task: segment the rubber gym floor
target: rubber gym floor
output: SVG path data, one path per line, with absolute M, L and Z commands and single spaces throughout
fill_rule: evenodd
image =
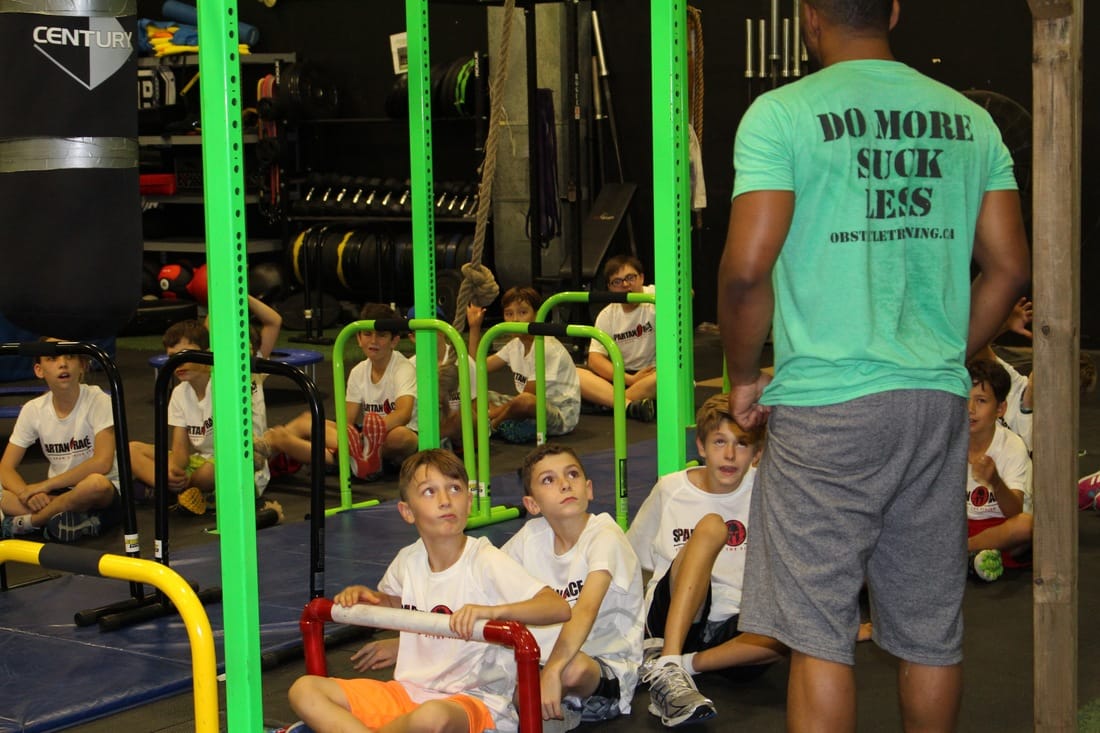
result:
M 959 731 L 1027 731 L 1032 729 L 1032 602 L 1030 570 L 1010 572 L 993 584 L 969 583 L 965 603 L 965 692 Z M 1092 571 L 1100 560 L 1100 515 L 1088 511 L 1079 515 L 1079 584 L 1078 675 L 1081 730 L 1100 730 L 1100 626 L 1089 623 L 1093 609 L 1100 609 L 1100 578 Z M 695 729 L 783 731 L 787 663 L 781 663 L 750 684 L 735 684 L 714 673 L 697 677 L 699 688 L 716 702 L 719 716 Z M 856 650 L 860 731 L 900 731 L 896 707 L 895 661 L 867 642 Z M 119 339 L 116 360 L 124 380 L 129 438 L 151 441 L 153 433 L 153 373 L 147 361 L 157 350 L 157 338 Z M 95 720 L 82 719 L 67 730 L 94 733 L 118 731 L 184 731 L 193 729 L 192 698 L 189 685 L 180 693 Z M 610 476 L 611 417 L 585 414 L 575 432 L 563 440 L 589 460 L 589 474 Z M 295 719 L 286 701 L 286 689 L 305 670 L 300 656 L 262 672 L 264 722 L 273 727 Z M 274 480 L 264 496 L 282 503 L 286 524 L 303 521 L 309 510 L 309 471 Z M 1080 475 L 1100 469 L 1100 399 L 1094 393 L 1082 401 L 1080 415 Z M 714 333 L 696 333 L 695 345 L 697 401 L 716 391 L 720 371 L 719 344 Z M 213 518 L 174 516 L 171 521 L 172 557 L 218 540 L 207 532 Z M 270 425 L 282 422 L 301 412 L 305 403 L 292 384 L 274 376 L 265 385 Z M 648 693 L 639 687 L 631 716 L 599 726 L 610 733 L 662 729 L 659 720 L 646 712 Z M 638 454 L 651 452 L 657 426 L 628 422 L 628 439 L 635 447 L 631 454 L 632 481 L 648 482 L 651 477 L 636 475 L 646 461 Z M 527 449 L 493 441 L 491 458 L 493 476 L 513 472 Z M 32 666 L 36 674 L 50 674 L 51 665 L 40 658 L 32 665 L 8 657 L 1 666 L 0 684 L 16 683 Z M 353 675 L 347 658 L 364 641 L 361 637 L 330 648 L 327 655 L 330 675 Z M 354 485 L 355 499 L 378 498 L 393 505 L 397 484 L 390 477 L 379 483 Z M 152 509 L 138 508 L 143 556 L 151 556 Z M 12 585 L 44 575 L 40 568 L 10 563 L 8 579 Z M 121 552 L 121 529 L 83 543 L 87 546 Z M 317 382 L 331 410 L 332 364 L 328 360 L 317 369 Z M 107 659 L 101 675 L 105 691 L 124 683 L 132 671 L 107 668 Z M 1011 361 L 1029 369 L 1030 353 L 1021 348 L 1001 352 Z M 327 477 L 328 505 L 337 503 L 335 476 Z M 516 530 L 521 520 L 496 526 L 493 537 Z M 305 581 L 296 577 L 289 583 L 301 588 L 302 604 L 308 599 Z M 389 557 L 371 558 L 372 572 L 379 573 Z M 17 594 L 56 583 L 56 579 L 8 592 Z M 44 460 L 34 459 L 27 471 L 45 471 Z M 23 730 L 0 722 L 0 731 Z M 210 605 L 207 613 L 220 614 L 218 605 Z M 60 593 L 49 602 L 66 604 Z M 279 578 L 261 577 L 260 582 L 280 582 Z M 224 688 L 221 684 L 223 724 L 225 711 Z M 2 625 L 16 625 L 15 619 L 4 619 Z M 7 691 L 1 709 L 10 705 Z M 11 429 L 0 425 L 0 435 Z

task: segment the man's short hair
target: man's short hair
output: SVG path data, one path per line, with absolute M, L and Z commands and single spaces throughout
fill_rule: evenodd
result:
M 190 341 L 204 351 L 209 351 L 209 332 L 203 321 L 196 319 L 187 319 L 173 324 L 165 331 L 162 341 L 165 349 L 174 347 L 184 340 Z
M 763 428 L 759 427 L 746 431 L 738 427 L 729 409 L 729 393 L 720 393 L 712 396 L 705 401 L 696 413 L 696 433 L 698 440 L 705 443 L 708 436 L 719 427 L 723 421 L 728 421 L 754 445 L 758 444 L 763 440 L 764 434 Z
M 531 484 L 534 477 L 535 466 L 545 458 L 556 455 L 569 455 L 584 471 L 582 462 L 573 449 L 565 445 L 553 443 L 547 443 L 535 448 L 526 455 L 519 471 L 521 481 L 525 495 L 531 495 Z
M 643 274 L 644 270 L 641 262 L 636 256 L 624 254 L 614 256 L 608 259 L 604 266 L 603 273 L 605 281 L 608 285 L 618 271 L 628 266 L 634 268 L 639 274 Z
M 506 290 L 501 299 L 501 304 L 502 308 L 506 307 L 515 302 L 526 302 L 536 312 L 542 303 L 542 299 L 538 292 L 532 287 L 525 287 L 515 286 Z
M 893 6 L 893 0 L 802 0 L 813 7 L 831 23 L 858 31 L 888 32 Z
M 998 403 L 1006 402 L 1011 386 L 1011 378 L 1003 366 L 997 361 L 985 359 L 972 361 L 968 365 L 968 369 L 971 380 L 973 386 L 985 385 L 990 389 Z
M 416 472 L 422 467 L 432 467 L 439 471 L 443 476 L 462 482 L 463 486 L 468 486 L 469 480 L 464 464 L 453 452 L 439 448 L 420 451 L 406 458 L 402 464 L 399 475 L 399 491 L 401 499 L 407 501 L 408 489 L 413 483 Z

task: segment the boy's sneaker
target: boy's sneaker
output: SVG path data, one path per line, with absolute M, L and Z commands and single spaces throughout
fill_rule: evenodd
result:
M 534 420 L 516 420 L 508 419 L 501 422 L 493 432 L 493 436 L 514 444 L 524 444 L 533 442 L 536 437 L 537 428 Z
M 691 676 L 678 664 L 667 664 L 659 666 L 654 662 L 643 668 L 642 681 L 649 685 L 650 703 L 648 709 L 650 713 L 661 718 L 662 723 L 667 727 L 676 727 L 684 724 L 701 722 L 713 718 L 717 714 L 713 702 L 699 692 Z
M 202 515 L 206 513 L 207 507 L 207 502 L 206 497 L 200 488 L 193 486 L 179 493 L 177 499 L 177 507 L 191 514 L 198 515 Z
M 656 420 L 657 412 L 656 402 L 651 399 L 645 398 L 631 401 L 626 407 L 626 417 L 642 422 L 653 422 Z
M 100 534 L 101 523 L 98 515 L 74 511 L 64 511 L 51 518 L 47 523 L 45 531 L 47 538 L 65 543 L 72 542 L 84 536 L 96 536 Z
M 643 667 L 649 663 L 653 662 L 661 656 L 663 649 L 664 639 L 660 637 L 650 637 L 643 640 Z
M 387 434 L 384 418 L 374 413 L 365 413 L 363 421 L 362 432 L 357 431 L 354 426 L 349 425 L 347 430 L 352 473 L 359 479 L 372 479 L 382 472 L 381 450 Z
M 307 726 L 303 721 L 298 721 L 290 725 L 269 730 L 271 733 L 313 733 L 312 729 Z
M 135 505 L 141 506 L 151 504 L 155 497 L 155 488 L 137 479 L 133 479 L 131 486 L 131 497 Z
M 988 549 L 969 555 L 969 572 L 985 582 L 992 582 L 1000 578 L 1003 573 L 1004 567 L 1000 550 Z
M 27 535 L 37 532 L 39 528 L 30 523 L 30 514 L 19 515 L 15 516 L 6 516 L 0 509 L 0 539 L 9 539 Z

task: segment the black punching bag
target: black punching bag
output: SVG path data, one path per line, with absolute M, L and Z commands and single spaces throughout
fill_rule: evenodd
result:
M 39 334 L 69 339 L 87 340 L 115 336 L 134 314 L 141 295 L 142 249 L 138 170 L 136 70 L 132 45 L 137 0 L 0 0 L 0 54 L 4 68 L 0 83 L 0 313 L 16 325 Z

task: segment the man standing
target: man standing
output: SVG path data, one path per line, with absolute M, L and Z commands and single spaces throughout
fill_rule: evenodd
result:
M 789 731 L 850 731 L 855 729 L 854 649 L 859 621 L 858 594 L 865 580 L 871 595 L 875 643 L 900 658 L 899 695 L 905 731 L 952 731 L 957 717 L 961 682 L 962 599 L 966 565 L 966 399 L 970 386 L 964 359 L 993 337 L 1027 282 L 1029 258 L 1011 159 L 989 114 L 962 96 L 893 59 L 887 36 L 900 14 L 898 0 L 802 0 L 803 40 L 821 71 L 758 98 L 741 121 L 734 149 L 735 182 L 728 234 L 719 274 L 718 313 L 731 387 L 731 413 L 745 429 L 768 421 L 768 438 L 751 509 L 756 539 L 749 549 L 740 630 L 774 637 L 792 648 L 788 698 Z M 760 355 L 770 328 L 775 342 L 774 378 L 760 372 Z M 981 272 L 970 282 L 971 257 Z

